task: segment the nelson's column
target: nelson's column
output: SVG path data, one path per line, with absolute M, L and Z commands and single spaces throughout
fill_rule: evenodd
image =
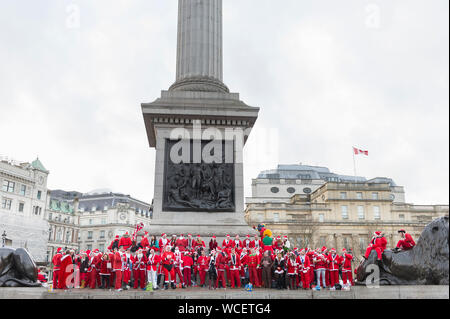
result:
M 255 233 L 244 219 L 243 165 L 242 160 L 244 144 L 258 116 L 259 108 L 249 106 L 239 100 L 239 93 L 230 93 L 222 78 L 222 0 L 178 0 L 178 25 L 176 81 L 167 91 L 162 91 L 161 97 L 151 103 L 143 103 L 142 108 L 149 144 L 156 149 L 154 201 L 153 219 L 150 226 L 145 228 L 152 234 L 159 235 L 164 232 L 169 236 L 173 234 L 199 234 L 205 238 L 215 235 L 220 238 L 227 234 L 244 236 Z

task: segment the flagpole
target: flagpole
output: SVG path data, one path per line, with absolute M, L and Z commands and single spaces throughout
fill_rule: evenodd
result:
M 353 155 L 353 159 L 354 169 L 355 183 L 356 181 L 356 175 L 357 177 L 356 172 L 356 168 L 355 153 L 355 148 L 353 147 L 352 151 Z

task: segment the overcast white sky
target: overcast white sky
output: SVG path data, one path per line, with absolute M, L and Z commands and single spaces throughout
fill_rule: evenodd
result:
M 369 150 L 371 156 L 357 158 L 357 173 L 368 178 L 380 176 L 390 177 L 405 187 L 407 201 L 419 204 L 449 204 L 449 83 L 448 0 L 224 0 L 224 81 L 233 92 L 239 92 L 244 103 L 261 108 L 259 119 L 246 145 L 245 176 L 246 197 L 251 195 L 251 180 L 262 170 L 275 168 L 278 163 L 288 164 L 299 163 L 326 166 L 338 174 L 353 175 L 352 145 Z M 86 192 L 99 188 L 108 188 L 150 202 L 153 197 L 155 151 L 148 146 L 140 103 L 153 101 L 175 81 L 177 0 L 28 0 L 0 0 L 0 154 L 24 161 L 33 161 L 37 154 L 50 173 L 48 188 Z

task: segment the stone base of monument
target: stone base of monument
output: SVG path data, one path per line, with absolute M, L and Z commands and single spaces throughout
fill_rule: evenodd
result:
M 219 244 L 228 234 L 233 238 L 238 234 L 242 241 L 248 234 L 252 237 L 258 233 L 245 222 L 243 214 L 233 213 L 212 213 L 190 212 L 168 212 L 162 214 L 162 217 L 152 220 L 150 225 L 144 229 L 151 235 L 159 236 L 163 233 L 167 234 L 168 238 L 172 235 L 178 235 L 182 234 L 186 237 L 189 233 L 195 238 L 199 234 L 207 246 L 210 238 L 215 235 Z

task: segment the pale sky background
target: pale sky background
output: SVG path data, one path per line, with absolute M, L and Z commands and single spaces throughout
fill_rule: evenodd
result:
M 261 108 L 260 116 L 246 146 L 244 162 L 246 197 L 251 196 L 251 181 L 260 171 L 275 168 L 278 163 L 289 164 L 299 163 L 325 166 L 337 174 L 353 175 L 352 145 L 369 150 L 370 157 L 357 157 L 357 174 L 369 178 L 380 176 L 392 178 L 406 189 L 406 201 L 418 204 L 449 204 L 449 15 L 449 0 L 224 0 L 224 81 L 232 92 L 239 92 L 244 103 Z M 48 188 L 86 192 L 100 188 L 109 188 L 151 203 L 153 196 L 155 151 L 148 146 L 140 103 L 153 101 L 175 81 L 177 0 L 0 0 L 0 155 L 31 162 L 37 155 L 50 172 Z

